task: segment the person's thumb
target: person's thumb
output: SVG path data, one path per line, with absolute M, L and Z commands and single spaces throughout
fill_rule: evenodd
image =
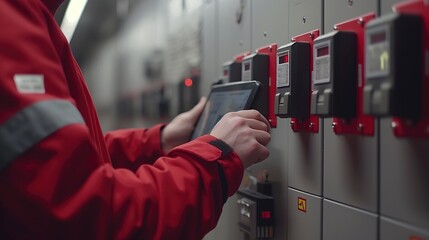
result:
M 206 101 L 206 97 L 201 97 L 199 101 L 188 113 L 191 119 L 195 119 L 199 117 L 200 116 L 203 109 L 207 100 Z

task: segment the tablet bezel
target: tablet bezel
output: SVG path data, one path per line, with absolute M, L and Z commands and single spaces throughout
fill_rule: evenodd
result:
M 219 92 L 224 92 L 242 90 L 248 90 L 250 89 L 251 91 L 244 107 L 242 110 L 246 110 L 251 108 L 252 104 L 260 85 L 260 83 L 256 81 L 238 81 L 240 82 L 235 82 L 219 84 L 213 85 L 211 90 L 207 98 L 207 101 L 205 106 L 194 127 L 194 129 L 191 135 L 191 140 L 192 140 L 197 138 L 201 136 L 194 136 L 196 130 L 199 123 L 200 123 L 201 117 L 205 110 L 208 102 L 211 100 L 212 93 Z M 208 134 L 210 133 L 206 133 L 204 134 Z

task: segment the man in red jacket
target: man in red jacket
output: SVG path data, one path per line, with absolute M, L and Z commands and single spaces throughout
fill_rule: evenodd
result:
M 243 174 L 243 168 L 267 158 L 270 153 L 266 147 L 270 139 L 267 121 L 256 111 L 242 111 L 225 115 L 211 133 L 186 143 L 204 104 L 203 100 L 192 110 L 179 116 L 166 126 L 158 125 L 152 128 L 114 131 L 103 137 L 95 109 L 80 70 L 72 55 L 67 42 L 53 18 L 54 12 L 62 0 L 0 0 L 0 221 L 0 239 L 200 239 L 209 231 L 215 227 L 226 199 L 237 191 Z

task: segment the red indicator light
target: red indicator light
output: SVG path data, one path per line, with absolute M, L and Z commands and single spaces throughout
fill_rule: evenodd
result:
M 280 56 L 278 60 L 279 60 L 279 64 L 289 63 L 288 62 L 289 58 L 288 60 L 288 54 L 287 54 L 283 56 Z
M 261 215 L 262 219 L 270 219 L 271 218 L 271 214 L 270 211 L 262 211 Z
M 186 87 L 191 87 L 193 84 L 193 80 L 190 78 L 186 78 L 188 79 L 185 79 L 184 83 Z

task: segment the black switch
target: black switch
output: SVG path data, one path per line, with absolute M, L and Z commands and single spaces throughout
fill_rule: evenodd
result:
M 314 45 L 313 57 L 314 61 L 313 86 L 311 105 L 311 113 L 323 117 L 334 117 L 350 119 L 356 117 L 357 113 L 357 79 L 358 75 L 357 56 L 357 46 L 356 33 L 344 31 L 334 31 L 316 38 Z
M 365 32 L 366 44 L 365 70 L 366 80 L 364 90 L 364 113 L 378 117 L 391 116 L 413 119 L 418 119 L 421 115 L 422 101 L 423 57 L 423 28 L 421 16 L 392 13 L 369 22 L 366 26 L 366 34 Z

